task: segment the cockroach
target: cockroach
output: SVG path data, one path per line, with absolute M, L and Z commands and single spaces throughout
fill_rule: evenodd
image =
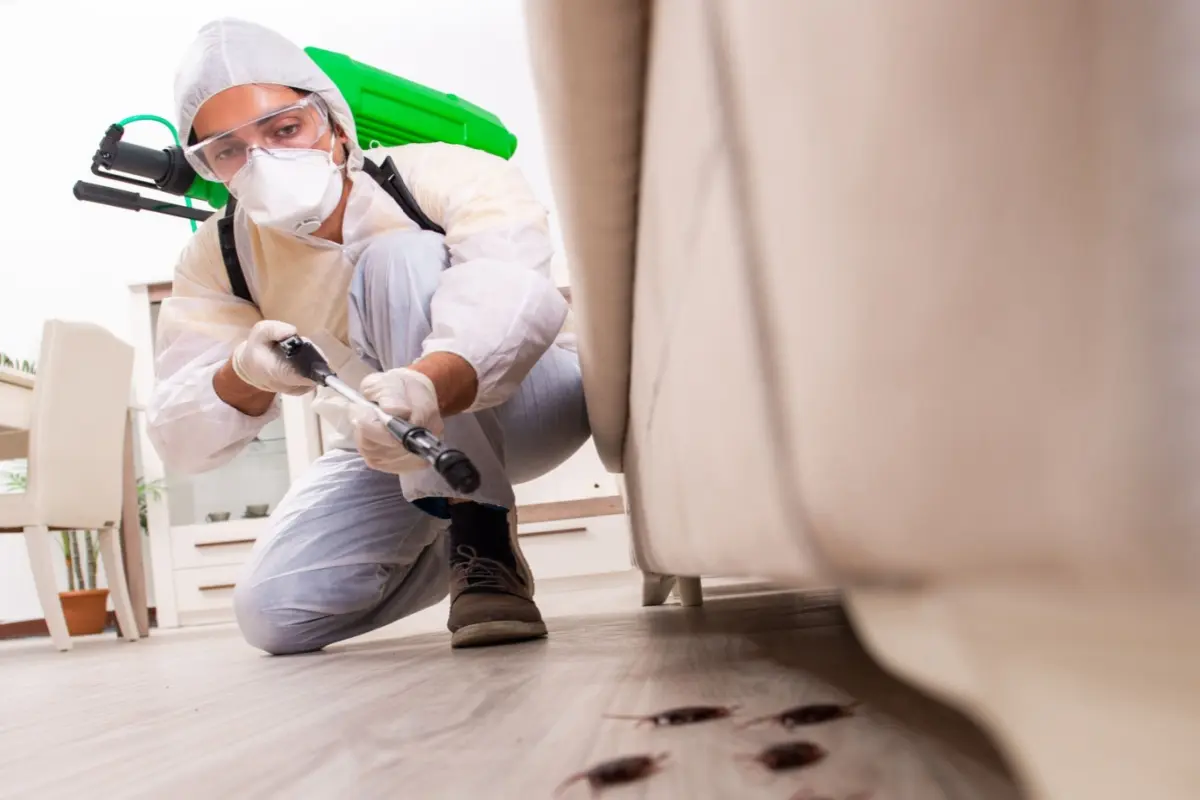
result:
M 792 741 L 769 746 L 756 755 L 742 755 L 739 759 L 756 762 L 773 772 L 794 770 L 810 766 L 819 762 L 827 756 L 827 751 L 815 743 L 804 741 Z
M 668 757 L 667 752 L 655 755 L 635 755 L 621 757 L 602 762 L 586 770 L 570 776 L 555 790 L 555 797 L 559 796 L 568 788 L 579 781 L 586 779 L 593 795 L 606 788 L 630 783 L 648 778 L 660 770 L 662 764 Z
M 804 705 L 788 709 L 782 712 L 746 721 L 740 727 L 746 727 L 767 722 L 773 722 L 789 730 L 796 727 L 819 724 L 852 716 L 859 703 L 837 704 L 828 703 Z
M 636 715 L 604 715 L 609 719 L 636 720 L 638 725 L 650 724 L 654 727 L 680 726 L 705 722 L 730 717 L 740 707 L 736 706 L 687 706 L 665 710 L 652 714 L 642 716 Z

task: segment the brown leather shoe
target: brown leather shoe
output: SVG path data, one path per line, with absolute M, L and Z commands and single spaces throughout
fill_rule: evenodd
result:
M 505 594 L 479 592 L 463 594 L 454 599 L 451 606 L 448 627 L 452 633 L 451 643 L 453 648 L 461 648 L 505 644 L 541 638 L 547 635 L 547 630 L 536 605 L 531 599 Z
M 504 644 L 545 637 L 547 630 L 525 578 L 498 561 L 477 555 L 470 547 L 460 546 L 451 571 L 451 605 L 448 627 L 452 634 L 451 645 L 455 648 Z

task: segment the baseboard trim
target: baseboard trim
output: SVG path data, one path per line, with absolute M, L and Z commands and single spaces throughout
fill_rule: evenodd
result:
M 5 622 L 0 622 L 0 640 L 45 637 L 49 636 L 48 626 L 44 618 L 39 619 Z M 116 621 L 114 612 L 109 610 L 106 626 L 106 631 L 116 632 Z M 156 627 L 156 609 L 152 606 L 149 610 L 149 621 L 151 627 Z

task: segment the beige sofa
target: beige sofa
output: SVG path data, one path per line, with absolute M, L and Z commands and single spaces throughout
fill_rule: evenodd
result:
M 800 586 L 839 585 L 861 636 L 883 664 L 970 712 L 996 736 L 1037 798 L 1200 798 L 1200 591 L 1200 63 L 1200 12 L 1186 2 L 952 2 L 856 3 L 789 0 L 528 0 L 529 35 L 557 198 L 566 237 L 589 403 L 599 453 L 628 483 L 638 565 L 654 574 L 774 576 Z

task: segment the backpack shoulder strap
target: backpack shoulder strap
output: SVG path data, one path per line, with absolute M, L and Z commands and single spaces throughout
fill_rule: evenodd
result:
M 364 156 L 363 170 L 384 189 L 410 218 L 423 230 L 436 232 L 445 236 L 445 230 L 426 215 L 420 207 L 401 177 L 391 157 L 386 157 L 382 165 L 376 164 Z
M 233 294 L 240 299 L 253 303 L 244 274 L 237 251 L 234 227 L 234 213 L 236 209 L 236 199 L 231 195 L 226 206 L 225 213 L 217 222 L 219 243 L 221 254 Z

